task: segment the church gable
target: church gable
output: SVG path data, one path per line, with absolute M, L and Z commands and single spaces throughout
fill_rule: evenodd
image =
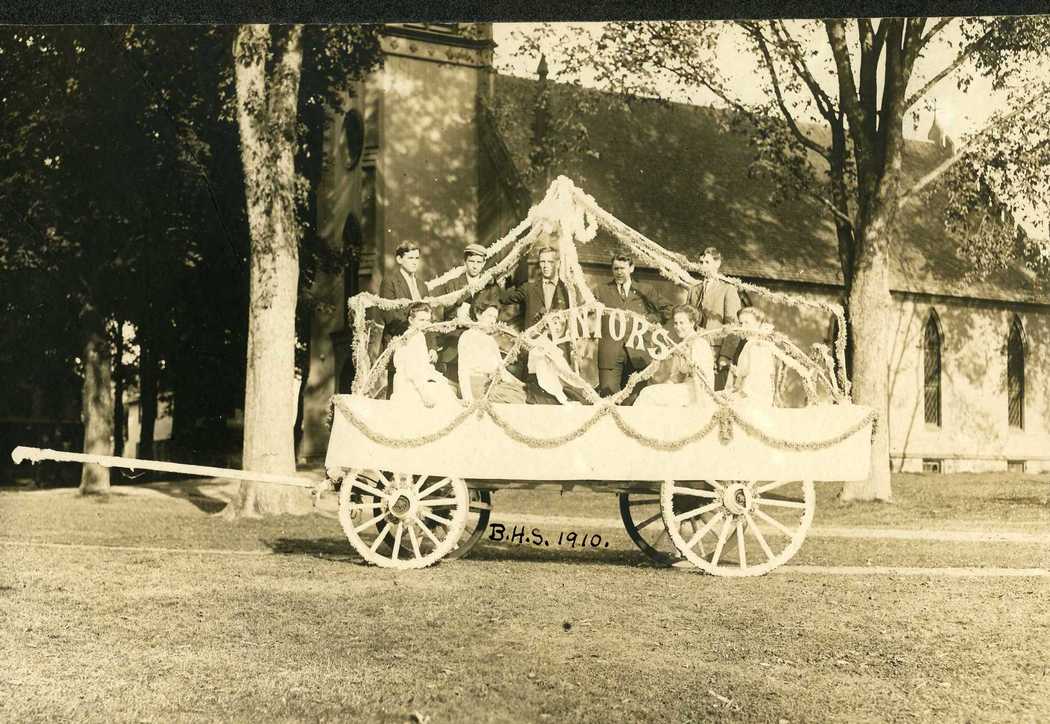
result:
M 550 173 L 570 176 L 624 222 L 675 251 L 691 255 L 711 244 L 723 250 L 726 271 L 739 276 L 840 286 L 841 277 L 834 226 L 825 207 L 807 197 L 775 203 L 776 190 L 770 180 L 748 174 L 753 153 L 744 135 L 727 130 L 721 111 L 683 104 L 641 100 L 625 104 L 601 102 L 602 93 L 560 84 L 549 84 L 552 114 L 573 108 L 586 132 L 585 152 L 553 157 Z M 897 245 L 891 269 L 891 285 L 897 291 L 971 297 L 1010 302 L 1050 303 L 1050 292 L 1027 270 L 1017 264 L 979 281 L 970 277 L 971 266 L 960 257 L 958 242 L 943 226 L 943 199 L 934 194 L 902 208 L 898 232 L 908 242 Z M 518 174 L 524 176 L 533 202 L 540 198 L 547 178 L 527 174 L 533 149 L 531 129 L 539 84 L 536 80 L 496 75 L 491 113 Z M 906 145 L 904 159 L 906 178 L 917 179 L 943 161 L 946 149 L 933 143 L 914 141 Z M 612 239 L 595 245 L 583 261 L 605 262 Z M 593 94 L 599 102 L 580 103 L 569 95 Z M 565 128 L 567 124 L 552 123 L 551 128 Z

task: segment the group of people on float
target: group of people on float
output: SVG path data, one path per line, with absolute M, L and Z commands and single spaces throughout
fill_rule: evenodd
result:
M 580 385 L 587 384 L 573 368 L 565 332 L 567 315 L 550 313 L 570 309 L 568 288 L 558 275 L 558 252 L 549 246 L 538 250 L 538 277 L 505 290 L 493 282 L 483 286 L 476 280 L 481 276 L 488 256 L 483 245 L 469 244 L 464 251 L 465 280 L 455 280 L 435 296 L 470 286 L 470 290 L 460 304 L 445 309 L 441 321 L 478 322 L 478 326 L 460 327 L 440 334 L 423 330 L 434 321 L 432 308 L 423 300 L 419 278 L 420 252 L 418 245 L 407 241 L 395 249 L 396 270 L 383 279 L 379 295 L 386 299 L 413 300 L 408 306 L 381 311 L 384 326 L 381 348 L 385 349 L 394 337 L 413 331 L 394 352 L 387 387 L 390 399 L 417 402 L 429 407 L 459 400 L 466 405 L 488 393 L 490 402 L 541 404 L 577 404 L 588 400 Z M 659 325 L 671 320 L 678 342 L 692 338 L 686 349 L 677 349 L 673 355 L 667 383 L 637 385 L 621 404 L 676 406 L 700 404 L 711 396 L 704 388 L 725 391 L 758 404 L 773 406 L 776 354 L 770 342 L 731 334 L 697 335 L 698 330 L 712 330 L 735 323 L 753 331 L 769 331 L 765 315 L 755 307 L 743 306 L 736 287 L 717 278 L 722 256 L 716 247 L 708 247 L 700 260 L 705 275 L 700 283 L 690 289 L 685 303 L 675 306 L 633 280 L 634 264 L 630 257 L 618 253 L 611 260 L 612 279 L 594 289 L 595 298 L 608 309 L 624 309 Z M 602 314 L 597 348 L 598 392 L 604 398 L 621 392 L 631 374 L 649 366 L 654 360 L 645 345 L 630 345 L 626 334 L 611 334 L 609 315 Z M 544 328 L 531 342 L 523 380 L 508 370 L 494 333 L 503 305 L 523 305 L 523 330 L 545 321 Z

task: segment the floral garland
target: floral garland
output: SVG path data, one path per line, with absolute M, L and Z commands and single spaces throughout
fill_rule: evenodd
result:
M 375 443 L 394 448 L 412 448 L 436 442 L 451 433 L 473 414 L 486 415 L 511 439 L 534 448 L 557 448 L 582 436 L 602 418 L 610 413 L 621 432 L 647 448 L 663 451 L 675 451 L 704 438 L 717 427 L 722 444 L 730 443 L 734 424 L 771 447 L 792 450 L 820 450 L 842 442 L 876 419 L 873 412 L 847 430 L 826 440 L 802 442 L 773 437 L 756 426 L 731 407 L 727 395 L 712 388 L 705 375 L 691 360 L 687 360 L 689 369 L 705 394 L 718 405 L 706 424 L 694 432 L 673 440 L 663 440 L 644 434 L 631 427 L 621 413 L 619 406 L 637 386 L 653 377 L 658 366 L 655 362 L 631 375 L 623 389 L 609 398 L 601 398 L 582 377 L 575 375 L 570 380 L 583 389 L 588 400 L 595 405 L 595 413 L 576 429 L 558 436 L 545 438 L 530 436 L 516 429 L 496 412 L 490 397 L 499 378 L 498 372 L 489 380 L 484 395 L 469 405 L 439 430 L 413 438 L 393 438 L 376 432 L 354 414 L 342 399 L 337 399 L 336 406 L 353 425 Z M 378 360 L 364 388 L 371 389 L 385 363 L 397 348 L 404 345 L 412 335 L 433 331 L 446 332 L 458 327 L 482 328 L 482 323 L 455 320 L 431 324 L 396 338 Z M 669 354 L 683 354 L 696 338 L 733 333 L 773 343 L 775 352 L 779 352 L 775 343 L 781 335 L 773 330 L 749 330 L 735 324 L 716 330 L 699 330 L 671 348 Z M 524 348 L 532 348 L 541 344 L 537 337 L 547 320 L 541 320 L 521 333 L 504 324 L 493 325 L 494 331 L 515 337 L 515 343 L 505 355 L 503 364 L 504 370 L 518 357 Z M 811 391 L 812 379 L 803 366 L 789 355 L 781 352 L 778 356 L 798 371 Z M 788 341 L 788 349 L 803 360 L 817 366 Z M 566 317 L 570 310 L 562 310 L 553 314 Z M 602 305 L 597 303 L 590 306 L 600 312 Z
M 579 427 L 567 433 L 547 438 L 531 436 L 516 429 L 496 412 L 491 402 L 486 398 L 479 399 L 467 406 L 442 428 L 427 434 L 414 437 L 396 438 L 377 432 L 355 414 L 338 395 L 334 405 L 354 427 L 374 443 L 397 449 L 414 448 L 433 443 L 449 435 L 473 414 L 486 414 L 510 439 L 533 448 L 548 449 L 562 446 L 584 435 L 602 418 L 611 414 L 621 432 L 645 447 L 661 451 L 679 450 L 706 437 L 716 427 L 720 428 L 719 438 L 723 445 L 732 440 L 732 424 L 736 424 L 748 434 L 773 448 L 797 451 L 814 451 L 826 449 L 849 438 L 877 419 L 873 410 L 855 424 L 838 434 L 822 440 L 808 441 L 789 440 L 772 436 L 760 429 L 727 404 L 721 404 L 712 414 L 707 423 L 695 432 L 674 440 L 661 440 L 639 432 L 628 424 L 610 397 Z
M 840 325 L 834 349 L 840 365 L 828 364 L 830 375 L 820 375 L 821 381 L 827 383 L 836 403 L 849 399 L 850 384 L 845 375 L 845 320 L 841 305 L 815 300 L 799 299 L 718 273 L 710 274 L 682 254 L 665 249 L 610 214 L 564 176 L 558 176 L 540 203 L 532 207 L 524 220 L 487 250 L 490 258 L 513 244 L 513 248 L 501 261 L 484 272 L 476 281 L 440 296 L 424 298 L 428 304 L 441 306 L 457 303 L 470 293 L 508 275 L 541 235 L 553 235 L 557 226 L 559 254 L 562 260 L 560 276 L 569 291 L 571 307 L 596 305 L 579 261 L 575 243 L 587 243 L 595 238 L 599 226 L 605 226 L 633 253 L 655 265 L 664 277 L 679 285 L 690 287 L 700 282 L 688 272 L 695 271 L 702 278 L 715 278 L 741 289 L 796 307 L 814 307 L 835 315 Z M 361 394 L 373 390 L 379 373 L 371 363 L 367 349 L 366 312 L 371 307 L 387 310 L 406 308 L 413 301 L 385 299 L 364 291 L 349 300 L 354 332 L 351 344 L 358 373 L 354 393 Z M 780 356 L 803 377 L 808 396 L 814 393 L 812 373 L 804 373 L 802 369 L 815 363 L 782 335 L 770 335 L 769 341 L 788 350 L 788 357 Z M 642 382 L 651 378 L 655 372 L 652 365 L 645 370 L 633 373 L 624 389 L 612 399 L 623 400 Z M 425 284 L 430 290 L 462 276 L 465 264 Z M 376 367 L 385 368 L 393 352 L 389 347 L 376 361 Z M 505 365 L 516 359 L 523 346 L 518 342 Z M 577 290 L 583 299 L 583 305 L 574 304 Z
M 684 286 L 694 286 L 701 283 L 688 272 L 695 272 L 704 278 L 714 278 L 759 296 L 764 296 L 773 301 L 797 307 L 812 307 L 835 316 L 838 323 L 838 332 L 835 342 L 835 351 L 838 362 L 838 382 L 847 398 L 852 387 L 845 375 L 846 326 L 843 307 L 838 304 L 818 300 L 798 299 L 786 294 L 745 282 L 740 279 L 717 273 L 712 274 L 705 271 L 700 264 L 692 261 L 682 254 L 666 249 L 620 221 L 599 206 L 592 197 L 576 188 L 577 198 L 582 206 L 600 220 L 624 243 L 633 251 L 654 264 L 662 276 L 675 283 Z

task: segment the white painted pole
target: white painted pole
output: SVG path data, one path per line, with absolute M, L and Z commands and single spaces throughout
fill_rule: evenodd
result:
M 201 477 L 212 477 L 245 480 L 311 488 L 316 486 L 317 480 L 299 476 L 274 474 L 233 469 L 110 456 L 92 455 L 22 446 L 17 446 L 10 455 L 17 465 L 26 460 L 33 463 L 45 460 L 64 462 L 90 463 L 112 468 L 126 468 L 132 470 L 150 470 L 195 475 Z

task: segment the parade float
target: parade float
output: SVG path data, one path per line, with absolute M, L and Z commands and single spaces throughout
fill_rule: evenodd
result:
M 404 310 L 412 299 L 387 299 L 365 292 L 350 298 L 355 376 L 351 393 L 332 397 L 332 423 L 323 480 L 183 465 L 107 457 L 24 448 L 14 450 L 14 460 L 62 460 L 314 487 L 318 494 L 338 494 L 340 522 L 353 549 L 368 563 L 389 568 L 419 568 L 467 554 L 488 529 L 495 491 L 540 486 L 581 487 L 617 494 L 622 521 L 631 540 L 656 564 L 678 563 L 720 576 L 759 576 L 787 562 L 799 548 L 814 518 L 814 482 L 862 480 L 868 476 L 875 413 L 852 403 L 845 368 L 845 320 L 838 304 L 780 293 L 718 273 L 718 278 L 746 293 L 758 304 L 811 307 L 839 321 L 833 346 L 816 344 L 807 352 L 777 331 L 733 324 L 694 333 L 717 338 L 730 334 L 774 346 L 782 369 L 789 369 L 805 390 L 804 407 L 763 405 L 714 389 L 700 370 L 693 370 L 703 397 L 696 404 L 673 407 L 622 404 L 672 356 L 687 348 L 693 339 L 675 339 L 659 324 L 629 310 L 607 307 L 597 300 L 577 253 L 601 232 L 641 266 L 688 290 L 712 275 L 686 256 L 666 249 L 612 216 L 567 178 L 559 177 L 521 223 L 486 248 L 489 264 L 480 277 L 461 282 L 466 267 L 458 266 L 427 283 L 430 295 L 422 300 L 434 308 L 453 308 L 480 289 L 509 277 L 536 246 L 554 247 L 559 255 L 558 275 L 568 291 L 569 308 L 547 313 L 562 317 L 563 343 L 577 353 L 605 333 L 644 349 L 653 363 L 632 373 L 621 391 L 601 398 L 584 376 L 574 381 L 585 397 L 581 405 L 508 404 L 489 400 L 497 378 L 470 402 L 458 400 L 428 406 L 410 399 L 386 399 L 387 372 L 399 347 L 420 331 L 437 335 L 480 324 L 467 318 L 439 320 L 395 338 L 380 352 L 372 339 L 382 331 L 375 313 Z M 510 367 L 537 344 L 549 320 L 543 319 L 522 330 L 501 324 L 487 330 L 504 338 L 503 366 Z

